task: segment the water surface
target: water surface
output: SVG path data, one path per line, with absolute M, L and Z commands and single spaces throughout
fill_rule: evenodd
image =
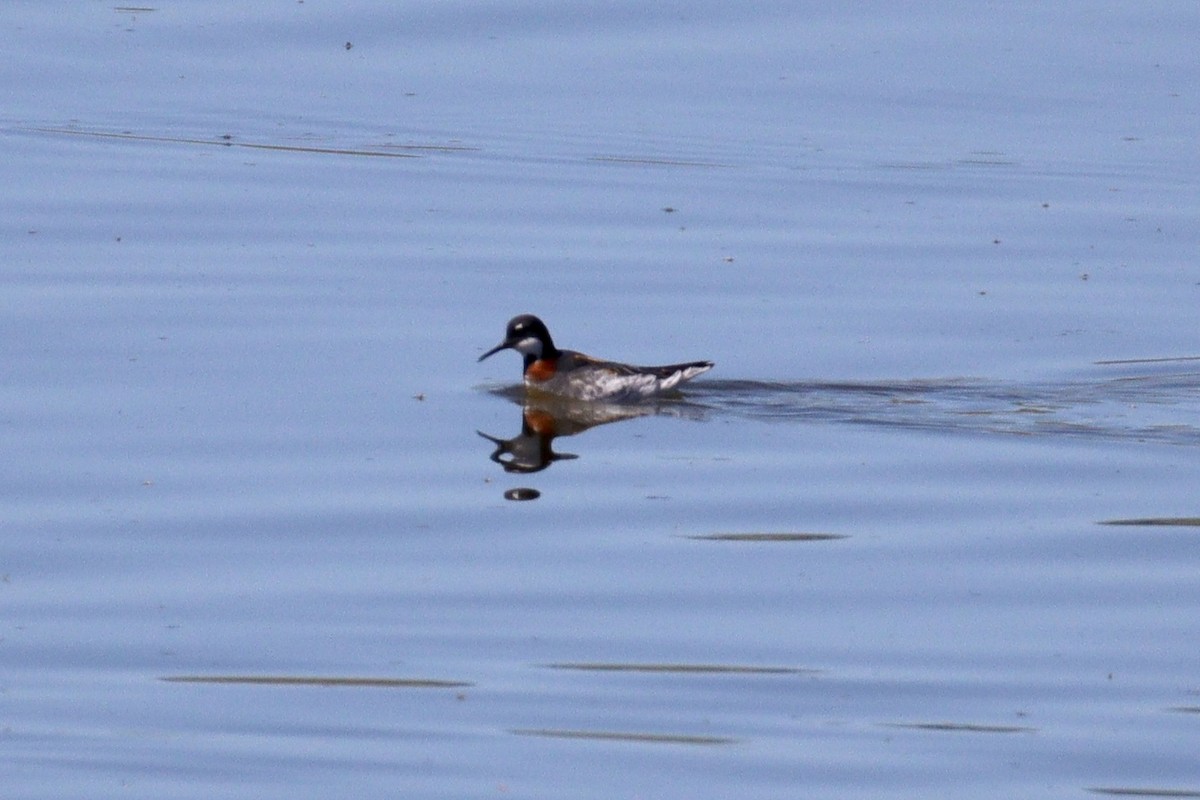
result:
M 0 464 L 0 733 L 6 790 L 12 797 L 411 796 L 634 797 L 1189 796 L 1200 793 L 1197 671 L 1198 304 L 1196 12 L 1180 4 L 1020 6 L 1001 9 L 675 6 L 426 5 L 304 2 L 251 9 L 230 2 L 131 7 L 14 5 L 0 12 L 13 57 L 5 60 L 0 258 L 0 420 L 8 456 Z M 474 361 L 519 311 L 541 314 L 561 345 L 636 363 L 712 358 L 718 366 L 681 397 L 630 412 L 526 407 L 516 357 Z

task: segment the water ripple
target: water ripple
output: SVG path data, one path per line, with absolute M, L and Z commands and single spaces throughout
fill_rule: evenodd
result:
M 1185 446 L 1200 446 L 1200 372 L 1175 372 L 1072 381 L 1027 383 L 961 378 L 866 382 L 708 380 L 694 385 L 687 395 L 687 405 L 703 407 L 709 411 L 762 420 L 828 422 L 946 432 L 1079 437 L 1110 440 L 1152 441 Z

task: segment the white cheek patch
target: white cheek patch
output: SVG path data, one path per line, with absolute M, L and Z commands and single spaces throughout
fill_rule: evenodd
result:
M 525 355 L 531 355 L 535 357 L 540 357 L 542 353 L 542 343 L 538 338 L 530 336 L 520 340 L 513 345 L 513 349 Z

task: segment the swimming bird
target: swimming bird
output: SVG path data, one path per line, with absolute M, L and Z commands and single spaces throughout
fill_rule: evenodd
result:
M 513 349 L 524 356 L 524 382 L 527 389 L 581 401 L 636 401 L 669 392 L 682 383 L 712 369 L 713 361 L 699 361 L 661 366 L 637 366 L 598 359 L 576 351 L 559 349 L 554 344 L 546 325 L 535 315 L 523 314 L 511 319 L 507 325 L 505 339 L 479 357 L 479 362 L 504 349 Z

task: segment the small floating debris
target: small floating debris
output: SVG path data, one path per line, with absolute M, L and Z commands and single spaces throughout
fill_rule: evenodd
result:
M 1159 357 L 1116 359 L 1098 360 L 1093 362 L 1094 365 L 1106 366 L 1113 365 L 1127 365 L 1148 364 L 1171 363 L 1200 361 L 1200 356 L 1177 356 L 1175 357 Z
M 1095 794 L 1110 796 L 1135 797 L 1170 798 L 1200 798 L 1200 790 L 1175 789 L 1171 788 L 1137 787 L 1089 787 L 1086 791 Z
M 736 739 L 726 737 L 665 733 L 567 729 L 531 728 L 533 729 L 511 729 L 510 733 L 521 736 L 534 736 L 555 738 L 600 740 L 695 745 L 723 745 L 736 743 Z
M 461 688 L 474 686 L 469 682 L 437 679 L 411 678 L 333 677 L 309 676 L 233 675 L 182 675 L 160 677 L 160 681 L 172 683 L 243 685 L 304 686 L 339 687 L 406 688 Z
M 560 662 L 543 665 L 551 669 L 608 672 L 670 673 L 685 674 L 749 674 L 772 675 L 811 675 L 819 673 L 820 670 L 791 667 L 726 664 L 678 663 L 631 663 L 609 662 Z
M 692 540 L 715 541 L 771 542 L 797 542 L 830 541 L 849 538 L 849 535 L 820 532 L 750 532 L 746 533 L 720 533 L 691 535 L 684 537 Z
M 946 732 L 991 733 L 1009 734 L 1016 733 L 1028 733 L 1037 732 L 1036 728 L 1024 726 L 996 725 L 944 722 L 926 722 L 922 723 L 881 723 L 886 727 L 914 730 Z
M 1115 526 L 1167 526 L 1200 527 L 1200 517 L 1149 517 L 1145 518 L 1114 519 L 1100 521 L 1096 524 Z
M 541 496 L 540 491 L 532 488 L 524 487 L 519 487 L 506 490 L 503 495 L 505 499 L 512 501 L 525 501 L 537 499 Z

